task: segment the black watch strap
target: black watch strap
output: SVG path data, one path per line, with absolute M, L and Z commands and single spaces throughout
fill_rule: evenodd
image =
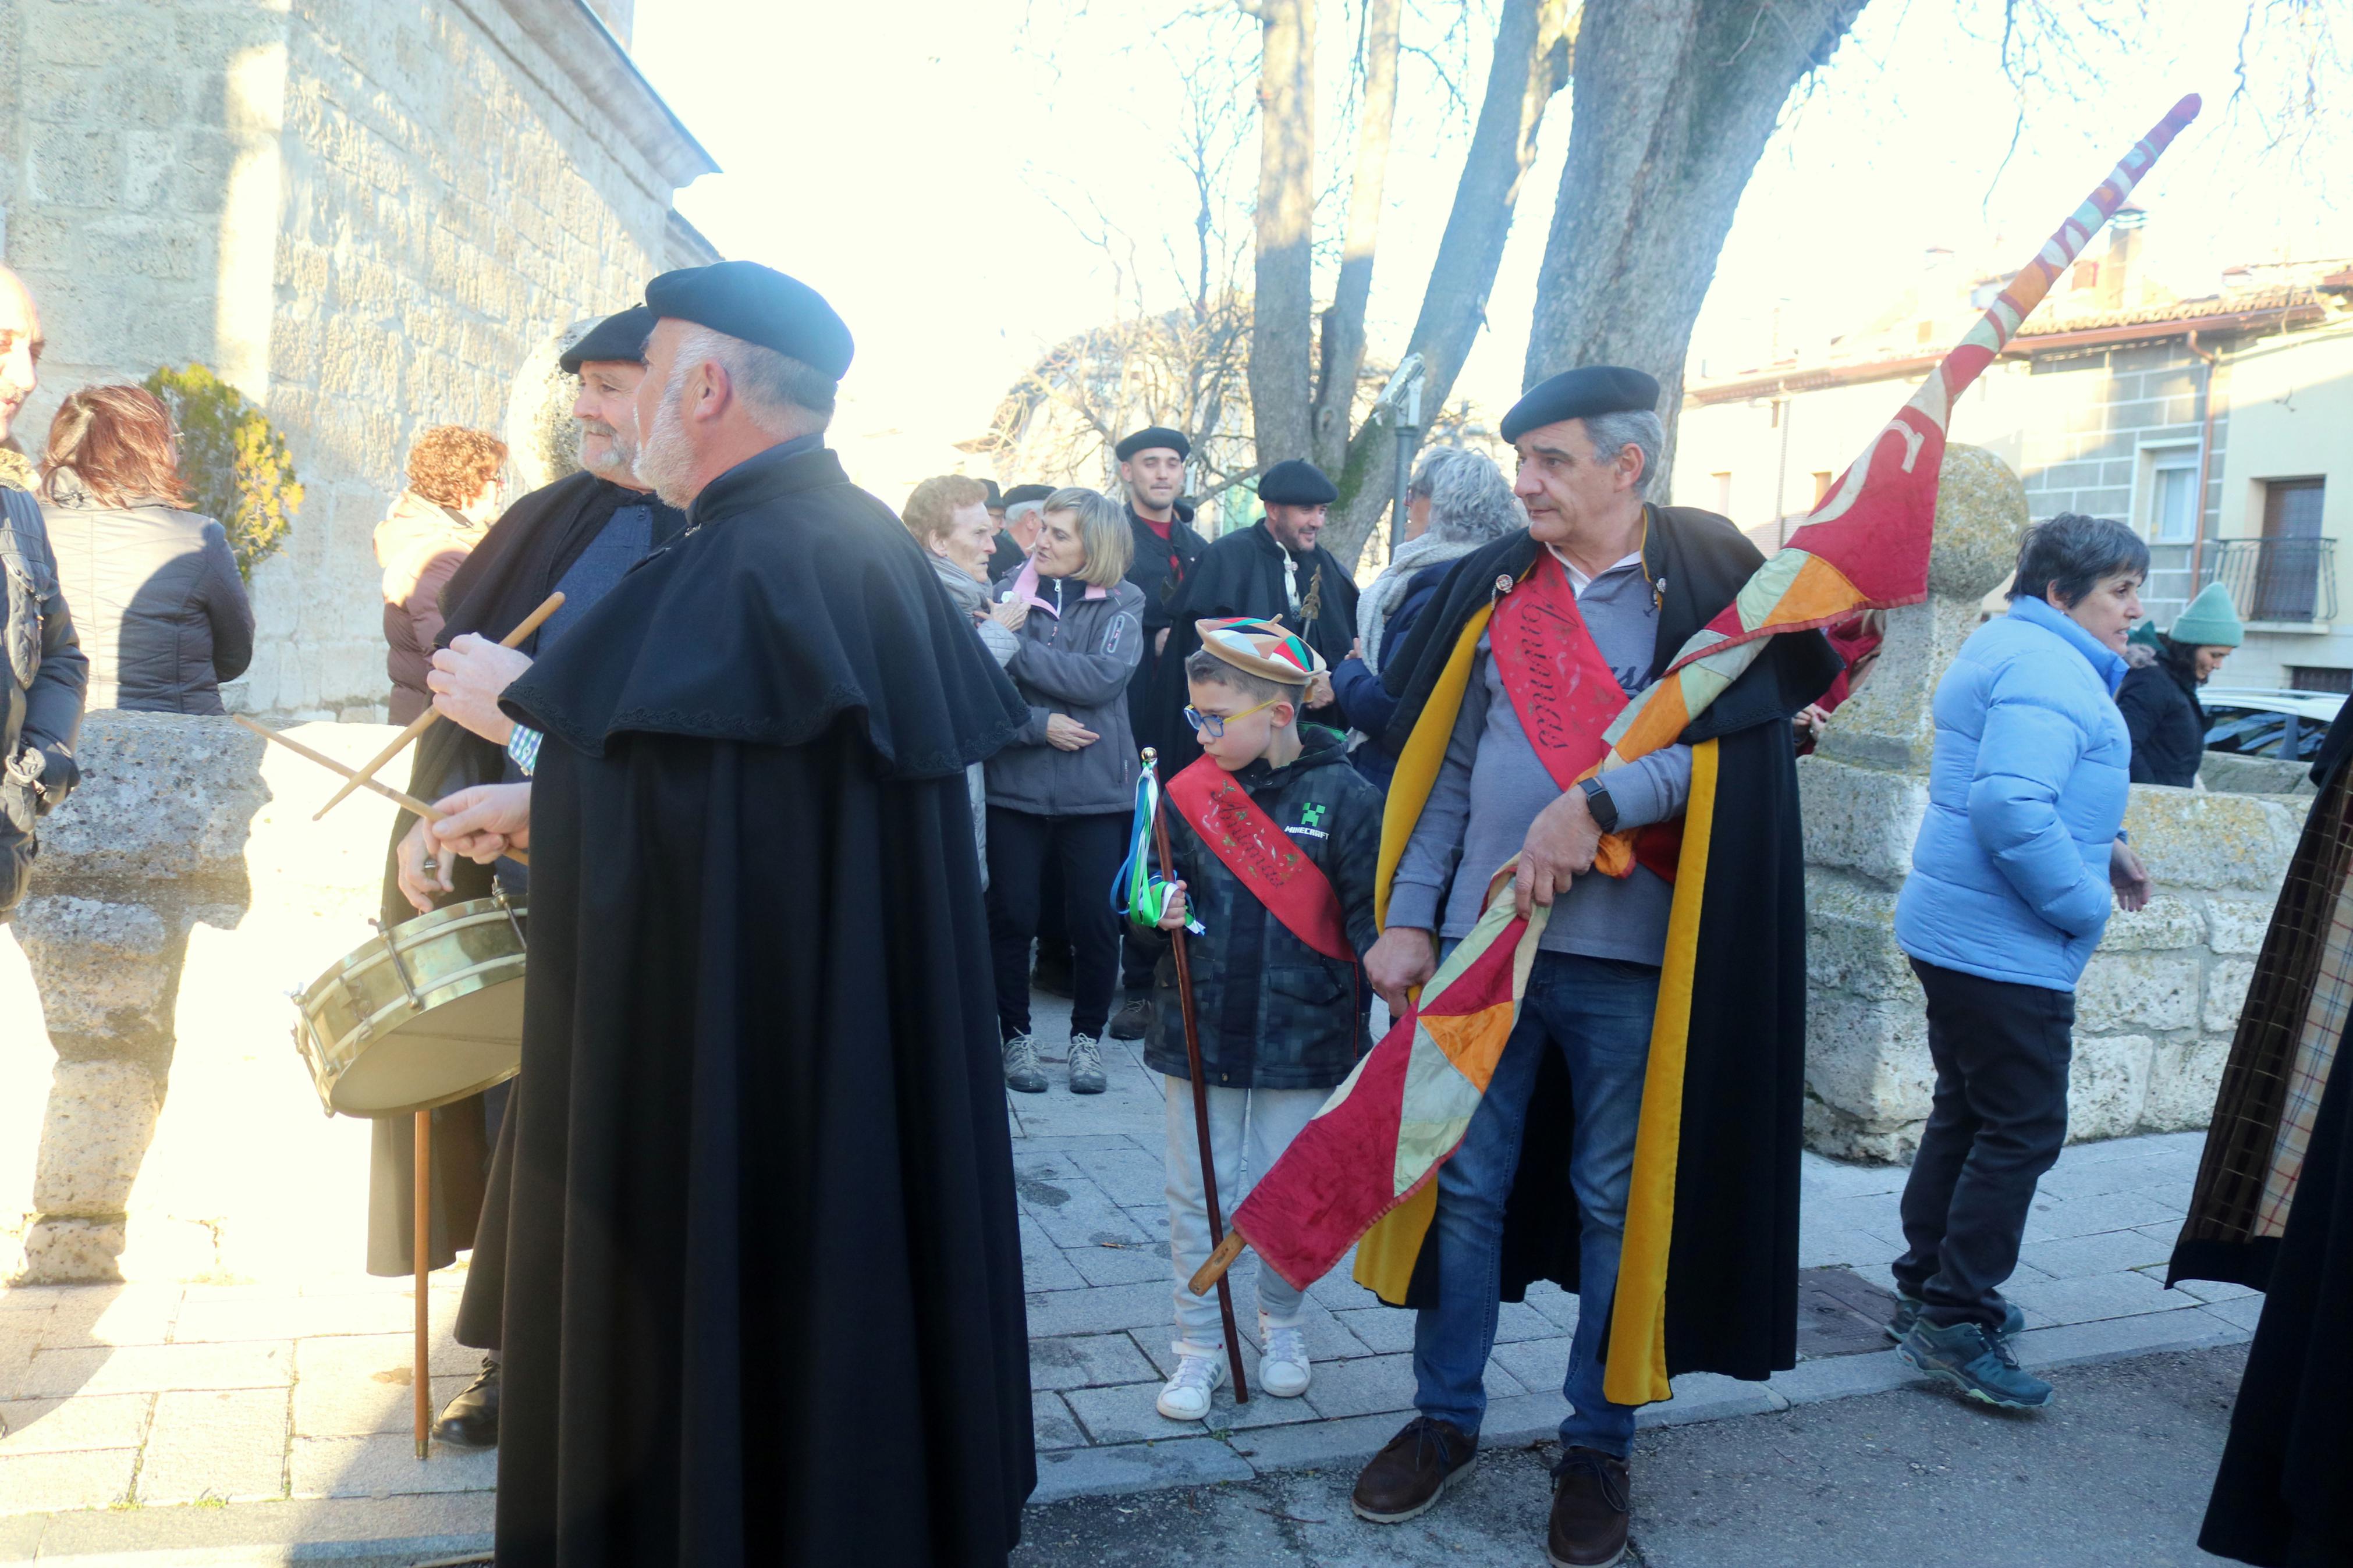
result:
M 1586 795 L 1589 813 L 1605 834 L 1616 831 L 1618 820 L 1617 808 L 1602 780 L 1597 776 L 1583 781 L 1580 786 Z

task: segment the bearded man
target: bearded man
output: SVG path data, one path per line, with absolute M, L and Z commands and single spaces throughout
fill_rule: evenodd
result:
M 533 782 L 461 792 L 433 838 L 475 859 L 528 841 L 535 886 L 508 1262 L 507 1349 L 496 1552 L 501 1568 L 851 1563 L 906 1568 L 1003 1564 L 1035 1475 L 1020 1259 L 979 875 L 963 773 L 1011 739 L 1028 714 L 890 509 L 850 483 L 823 438 L 852 349 L 847 326 L 812 289 L 756 264 L 733 260 L 655 279 L 637 474 L 689 522 L 503 694 Z

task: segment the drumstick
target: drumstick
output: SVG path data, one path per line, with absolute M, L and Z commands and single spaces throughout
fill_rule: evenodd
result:
M 240 713 L 230 716 L 245 728 L 347 778 L 353 787 L 366 787 L 429 822 L 438 822 L 445 816 L 437 807 L 375 779 L 359 775 L 349 766 L 288 736 L 270 730 Z M 521 864 L 529 865 L 527 855 L 521 849 L 510 847 L 505 854 Z
M 375 773 L 442 716 L 437 709 L 428 706 L 426 711 L 406 728 L 376 755 L 349 777 L 350 781 L 336 791 L 313 816 L 318 820 L 356 788 L 372 782 Z M 560 592 L 552 594 L 497 645 L 510 650 L 518 647 L 565 602 L 565 596 Z

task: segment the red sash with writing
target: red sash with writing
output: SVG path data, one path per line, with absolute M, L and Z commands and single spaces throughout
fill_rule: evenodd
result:
M 1608 751 L 1604 734 L 1629 701 L 1584 623 L 1564 568 L 1550 551 L 1543 551 L 1530 574 L 1505 595 L 1491 618 L 1488 636 L 1497 671 L 1525 732 L 1555 784 L 1565 792 L 1591 773 Z M 1632 853 L 1613 874 L 1626 876 L 1638 863 L 1672 882 L 1682 837 L 1682 818 L 1631 831 Z
M 1355 963 L 1356 956 L 1346 935 L 1340 901 L 1323 871 L 1224 770 L 1205 755 L 1170 779 L 1166 787 L 1166 796 L 1209 849 L 1290 931 L 1315 951 L 1336 961 Z

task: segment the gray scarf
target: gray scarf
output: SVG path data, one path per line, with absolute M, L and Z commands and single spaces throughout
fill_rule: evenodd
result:
M 1427 532 L 1403 544 L 1390 563 L 1363 592 L 1358 605 L 1358 628 L 1363 646 L 1362 659 L 1368 669 L 1378 674 L 1387 619 L 1406 595 L 1411 578 L 1423 568 L 1460 559 L 1492 541 L 1446 540 Z

